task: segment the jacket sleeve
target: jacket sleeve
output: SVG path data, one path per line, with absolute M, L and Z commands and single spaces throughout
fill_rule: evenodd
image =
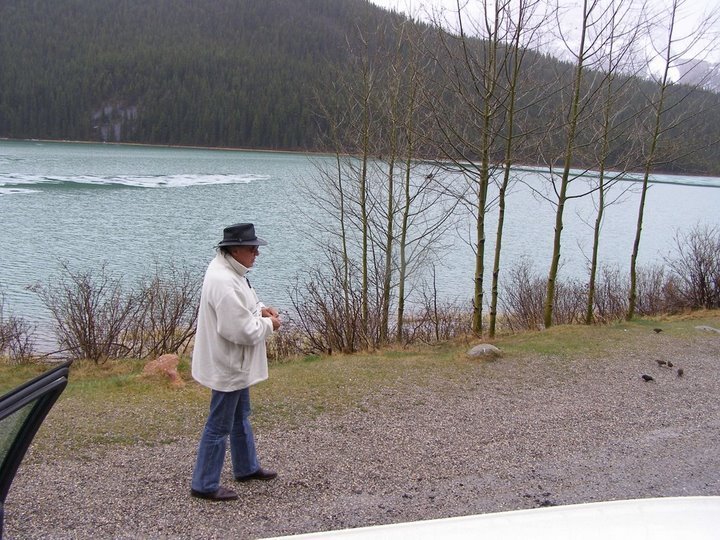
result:
M 217 331 L 224 339 L 240 345 L 253 346 L 263 341 L 273 332 L 272 321 L 268 318 L 262 317 L 260 305 L 255 303 L 251 297 L 242 294 L 238 291 L 232 290 L 225 294 L 216 306 L 217 326 Z

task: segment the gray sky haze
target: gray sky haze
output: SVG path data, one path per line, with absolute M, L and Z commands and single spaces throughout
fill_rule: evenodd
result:
M 453 14 L 457 9 L 457 0 L 369 0 L 373 3 L 387 9 L 393 9 L 421 20 L 443 20 L 448 21 L 453 19 Z M 690 36 L 702 21 L 705 16 L 712 13 L 720 13 L 720 0 L 684 0 L 675 22 L 675 37 L 681 37 Z M 708 30 L 711 35 L 708 41 L 713 51 L 709 54 L 702 54 L 694 53 L 689 56 L 701 57 L 714 62 L 720 62 L 720 20 L 716 17 L 714 27 Z M 560 0 L 561 7 L 568 18 L 568 27 L 572 27 L 573 21 L 572 14 L 578 10 L 582 4 L 581 0 Z M 648 0 L 649 5 L 660 12 L 667 11 L 671 0 Z M 560 43 L 556 41 L 554 45 L 540 48 L 557 56 L 563 56 Z M 475 6 L 481 5 L 481 0 L 460 0 L 460 5 Z M 642 0 L 635 0 L 636 5 Z M 554 4 L 554 0 L 549 1 Z

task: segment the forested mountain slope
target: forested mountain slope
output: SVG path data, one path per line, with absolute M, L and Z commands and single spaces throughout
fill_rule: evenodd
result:
M 318 96 L 330 108 L 348 105 L 331 85 L 340 73 L 352 78 L 350 48 L 371 50 L 384 40 L 394 44 L 403 16 L 383 10 L 365 0 L 31 0 L 0 2 L 0 137 L 109 141 L 232 147 L 323 150 L 322 136 L 328 128 L 319 114 Z M 667 139 L 669 149 L 674 136 L 701 150 L 669 160 L 667 170 L 720 174 L 720 157 L 712 143 L 720 139 L 720 95 L 702 92 L 680 101 L 678 110 L 694 111 L 702 101 L 704 112 L 692 130 L 679 131 Z M 537 88 L 563 84 L 562 79 L 572 75 L 572 66 L 537 54 L 529 78 Z M 549 122 L 547 110 L 561 111 L 561 107 L 545 105 L 528 115 L 537 133 Z M 645 82 L 636 82 L 637 111 L 642 109 L 641 97 L 650 91 Z M 560 144 L 551 132 L 541 137 L 543 145 Z M 563 92 L 549 92 L 559 104 Z
M 362 0 L 37 0 L 25 2 L 3 2 L 0 8 L 0 136 L 20 138 L 53 138 L 95 140 L 114 140 L 156 143 L 288 148 L 312 146 L 316 132 L 312 116 L 313 89 L 327 71 L 327 66 L 342 64 L 347 50 L 345 37 L 356 26 L 375 28 L 389 14 Z

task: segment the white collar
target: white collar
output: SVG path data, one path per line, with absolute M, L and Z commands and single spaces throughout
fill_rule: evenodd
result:
M 236 272 L 241 276 L 245 276 L 249 271 L 249 269 L 234 259 L 231 255 L 220 252 L 218 255 L 223 257 L 227 264 Z

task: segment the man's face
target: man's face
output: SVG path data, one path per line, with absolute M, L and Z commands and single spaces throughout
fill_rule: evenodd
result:
M 258 246 L 236 246 L 231 248 L 230 253 L 235 260 L 247 268 L 252 268 L 256 258 L 259 254 Z

